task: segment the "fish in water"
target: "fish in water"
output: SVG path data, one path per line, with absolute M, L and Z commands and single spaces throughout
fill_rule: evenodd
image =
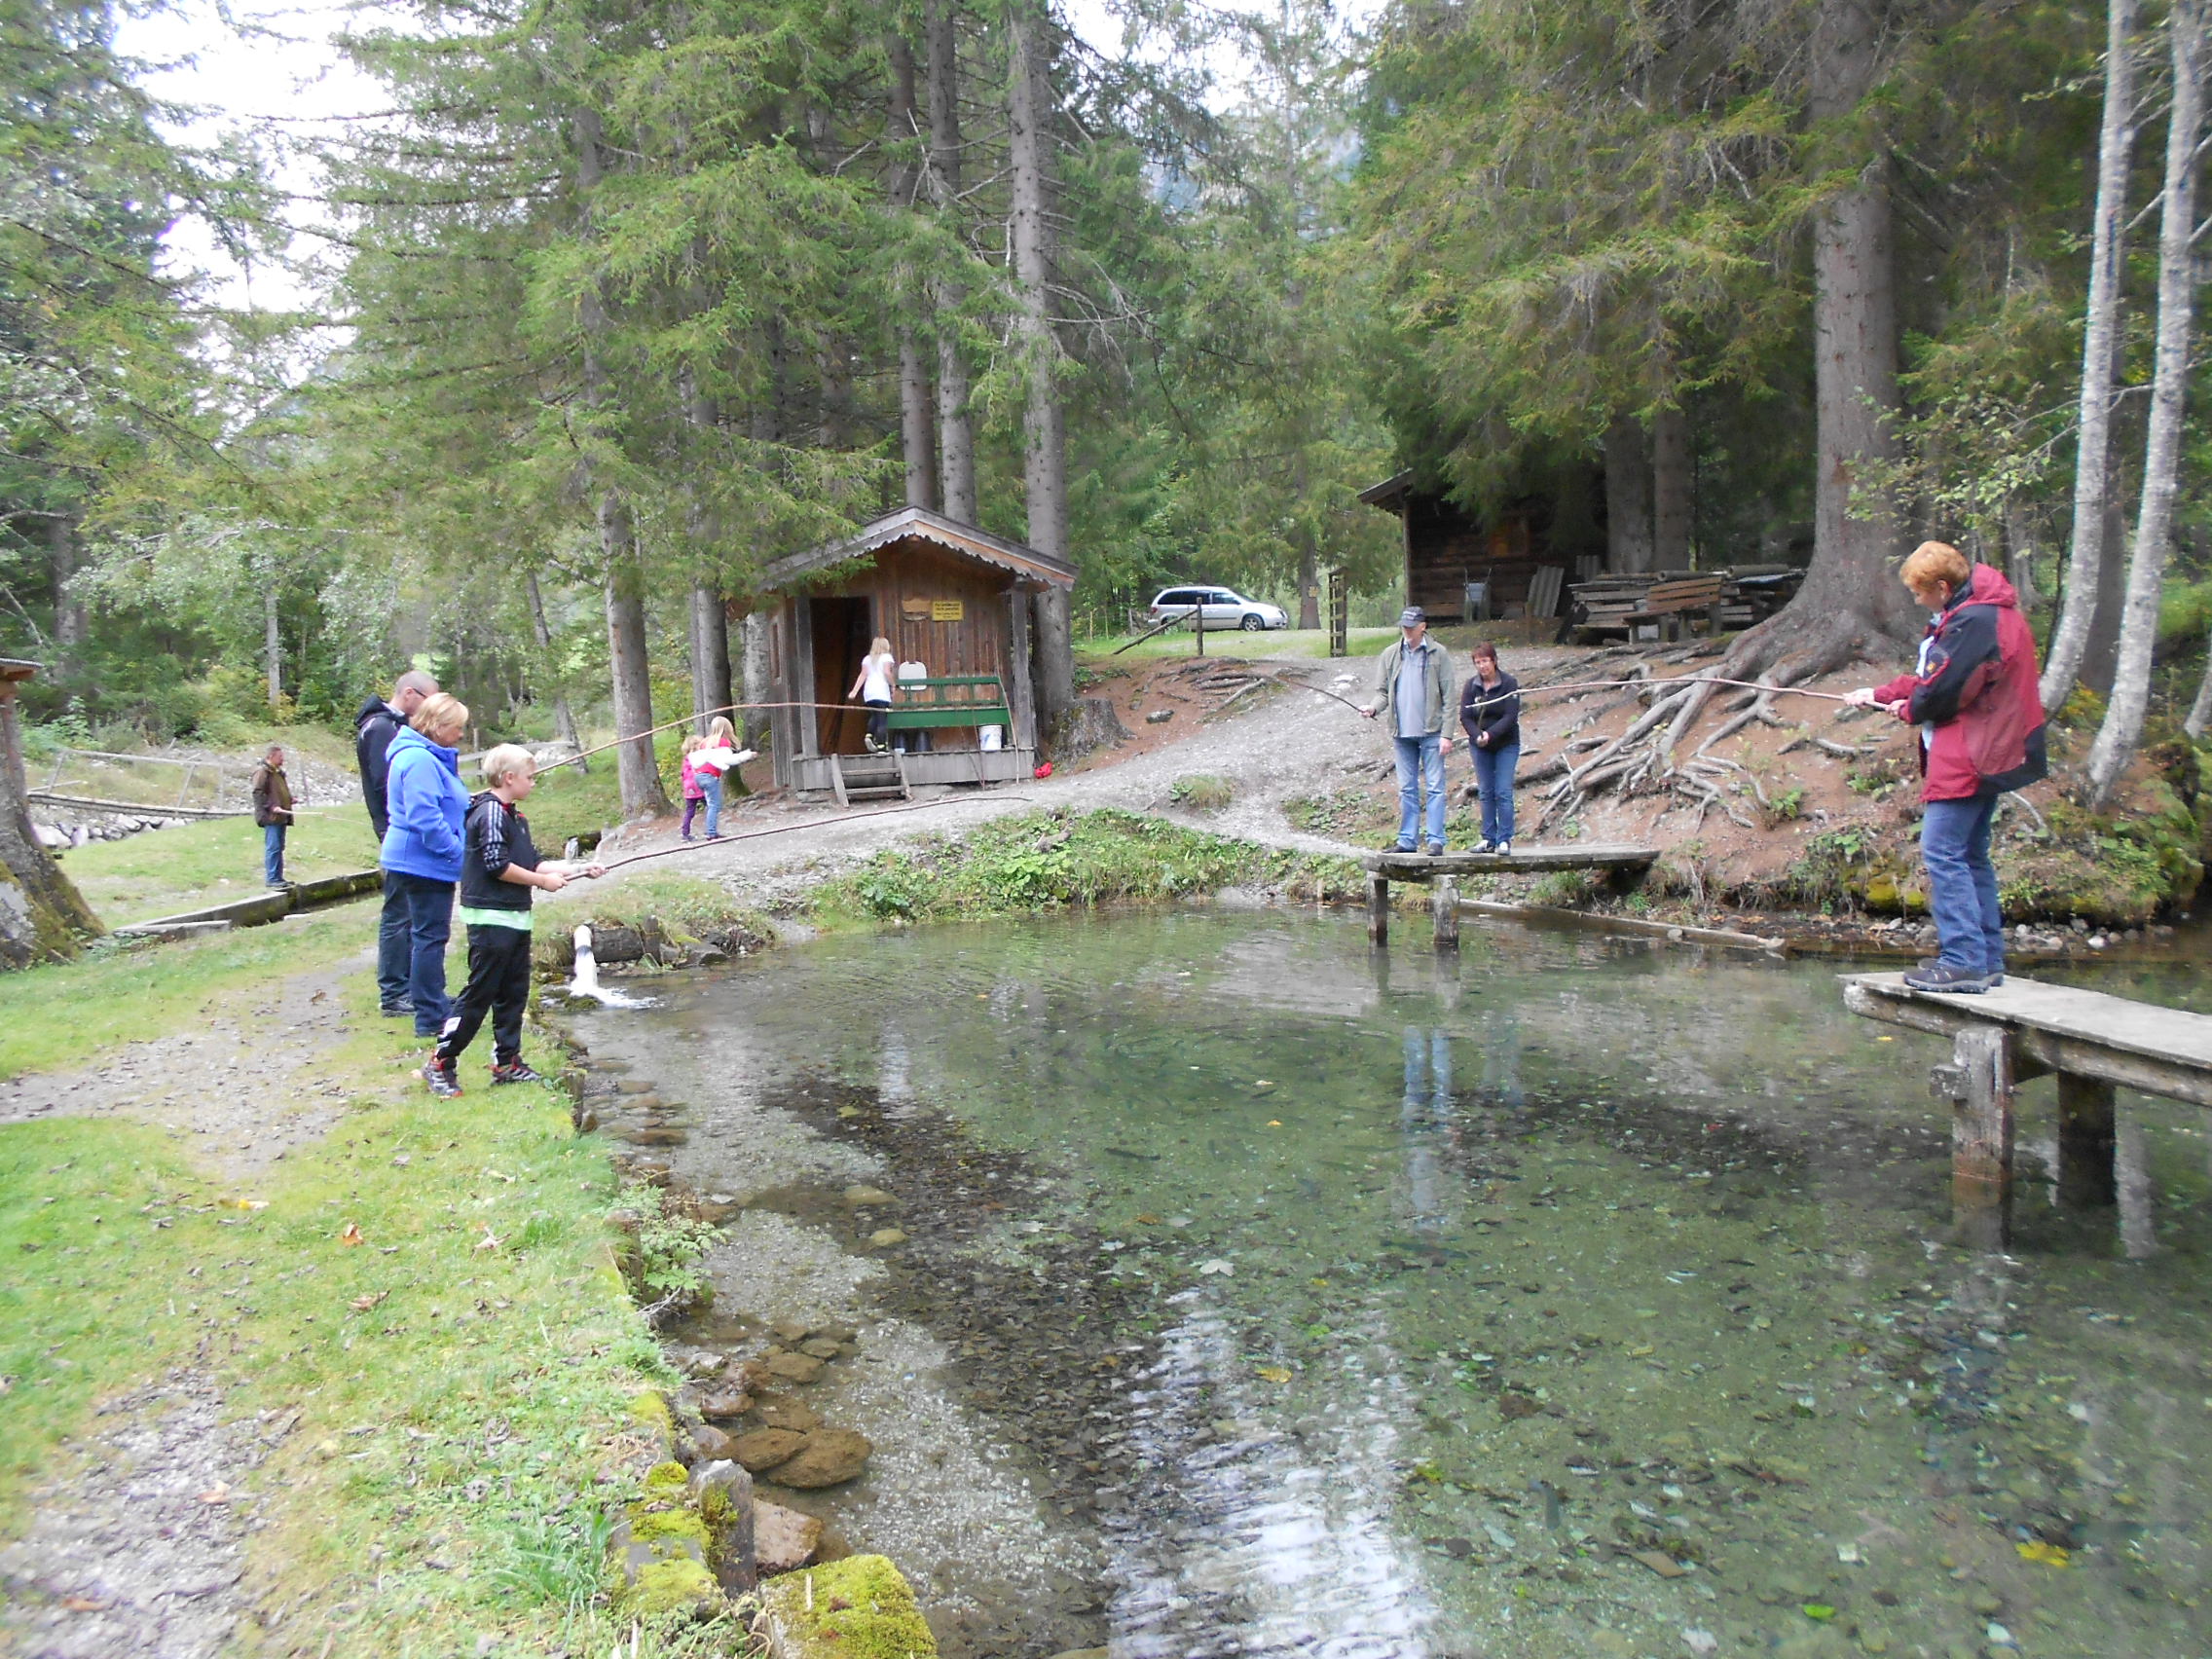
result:
M 1544 1523 L 1548 1530 L 1558 1531 L 1562 1525 L 1562 1500 L 1560 1493 L 1547 1481 L 1539 1477 L 1530 1480 L 1528 1490 L 1542 1500 L 1544 1512 Z
M 1163 1155 L 1146 1154 L 1130 1150 L 1109 1146 L 1102 1149 L 1110 1155 L 1124 1159 L 1148 1161 L 1159 1161 Z

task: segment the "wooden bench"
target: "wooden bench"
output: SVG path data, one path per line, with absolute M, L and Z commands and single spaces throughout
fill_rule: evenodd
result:
M 1681 618 L 1700 611 L 1716 622 L 1728 578 L 1723 571 L 1663 573 L 1655 575 L 1614 575 L 1573 585 L 1571 616 L 1576 631 L 1585 634 L 1619 632 L 1633 634 L 1638 625 L 1659 623 L 1663 631 L 1678 633 Z
M 2059 1201 L 2070 1206 L 2111 1205 L 2116 1199 L 2114 1087 L 2212 1107 L 2212 1017 L 2091 991 L 2008 977 L 2005 985 L 1977 996 L 1924 992 L 1907 986 L 1900 973 L 1851 977 L 1844 979 L 1845 1006 L 1856 1014 L 1953 1039 L 1953 1061 L 1934 1068 L 1931 1088 L 1953 1107 L 1953 1196 L 1960 1226 L 1992 1247 L 2003 1247 L 2012 1176 L 2016 1085 L 2046 1073 L 2057 1077 Z
M 898 682 L 897 696 L 888 717 L 889 729 L 898 731 L 1012 725 L 1011 709 L 998 675 L 925 678 Z

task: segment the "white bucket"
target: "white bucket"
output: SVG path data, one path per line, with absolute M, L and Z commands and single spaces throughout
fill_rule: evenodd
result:
M 984 752 L 998 752 L 1003 748 L 1004 727 L 997 725 L 989 725 L 978 728 L 980 750 Z

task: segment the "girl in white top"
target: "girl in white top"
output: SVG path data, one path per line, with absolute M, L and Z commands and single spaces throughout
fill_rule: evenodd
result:
M 848 695 L 848 699 L 859 697 L 869 711 L 866 742 L 868 753 L 880 752 L 886 745 L 888 734 L 888 718 L 893 698 L 893 682 L 899 664 L 887 637 L 877 636 L 872 643 L 869 653 Z

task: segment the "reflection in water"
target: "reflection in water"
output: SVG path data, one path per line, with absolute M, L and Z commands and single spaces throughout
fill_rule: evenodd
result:
M 2207 1167 L 2201 1113 L 2122 1097 L 2120 1214 L 2021 1203 L 2008 1259 L 1961 1248 L 1949 1219 L 1948 1120 L 1922 1083 L 1939 1044 L 1850 1019 L 1829 970 L 1487 929 L 1465 956 L 1368 952 L 1355 919 L 1198 914 L 925 930 L 792 950 L 734 971 L 691 1008 L 634 1020 L 641 1050 L 688 1055 L 684 1019 L 741 1033 L 747 1080 L 818 1071 L 873 1089 L 886 1117 L 916 1125 L 945 1114 L 1050 1184 L 1000 1193 L 977 1250 L 997 1274 L 1039 1273 L 1024 1237 L 1069 1237 L 1129 1320 L 1113 1341 L 1144 1356 L 1088 1441 L 1032 1447 L 1035 1483 L 1068 1513 L 1094 1513 L 1108 1555 L 1113 1659 L 1270 1653 L 1533 1658 L 1694 1651 L 1978 1653 L 2004 1635 L 2031 1655 L 2114 1652 L 2202 1659 L 2206 1516 Z M 758 1134 L 725 1144 L 709 1132 L 677 1154 L 681 1174 L 733 1194 L 801 1177 L 759 1167 Z M 2022 1090 L 2023 1149 L 2051 1137 L 2048 1083 Z M 865 1545 L 866 1493 L 840 1512 Z M 1020 1389 L 996 1409 L 1020 1427 Z

